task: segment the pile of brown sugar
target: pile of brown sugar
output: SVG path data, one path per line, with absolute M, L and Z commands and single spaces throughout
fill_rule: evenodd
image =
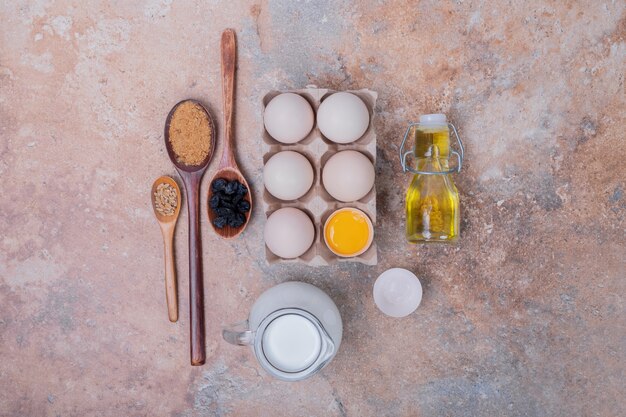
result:
M 204 109 L 194 102 L 186 101 L 177 106 L 177 107 L 170 120 L 169 133 L 169 140 L 178 162 L 190 166 L 196 166 L 205 161 L 211 149 L 212 143 L 212 134 L 210 122 Z

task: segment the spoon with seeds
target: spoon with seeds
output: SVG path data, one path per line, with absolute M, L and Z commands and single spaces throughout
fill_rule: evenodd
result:
M 182 178 L 186 193 L 189 224 L 189 287 L 191 358 L 191 365 L 196 366 L 204 364 L 206 359 L 205 342 L 204 307 L 202 251 L 200 228 L 200 200 L 199 196 L 201 180 L 213 155 L 216 139 L 214 122 L 209 112 L 198 102 L 194 100 L 184 100 L 175 105 L 167 116 L 164 135 L 165 143 L 168 154 L 176 169 Z
M 162 233 L 164 244 L 165 274 L 165 287 L 168 312 L 168 317 L 171 322 L 176 322 L 178 318 L 177 285 L 175 264 L 174 260 L 173 237 L 176 224 L 179 215 L 181 203 L 181 193 L 178 185 L 171 177 L 165 176 L 161 176 L 153 183 L 151 191 L 153 209 Z
M 209 200 L 208 214 L 212 227 L 218 235 L 224 238 L 233 238 L 238 236 L 242 233 L 249 221 L 251 212 L 252 199 L 249 185 L 237 166 L 233 151 L 234 145 L 234 108 L 236 57 L 236 45 L 235 32 L 231 29 L 227 29 L 222 33 L 221 44 L 221 66 L 223 89 L 224 123 L 224 146 L 218 170 L 212 178 L 208 196 Z M 218 213 L 221 209 L 225 214 Z M 229 206 L 234 204 L 234 208 Z

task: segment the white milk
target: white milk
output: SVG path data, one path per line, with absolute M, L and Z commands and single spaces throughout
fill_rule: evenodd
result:
M 285 372 L 299 372 L 311 366 L 320 355 L 321 347 L 321 335 L 316 327 L 311 321 L 304 317 L 294 314 L 286 314 L 275 319 L 268 325 L 263 334 L 262 347 L 264 354 L 271 365 Z

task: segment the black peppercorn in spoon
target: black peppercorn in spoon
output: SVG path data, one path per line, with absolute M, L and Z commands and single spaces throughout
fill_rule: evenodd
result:
M 228 29 L 223 32 L 221 40 L 221 65 L 223 88 L 224 126 L 224 146 L 218 171 L 214 174 L 209 191 L 209 201 L 213 198 L 218 187 L 214 186 L 217 180 L 223 179 L 234 188 L 238 181 L 241 194 L 246 194 L 241 198 L 248 203 L 246 209 L 234 214 L 243 216 L 243 223 L 236 228 L 227 222 L 220 227 L 220 222 L 216 219 L 220 217 L 214 208 L 209 204 L 208 215 L 215 232 L 223 238 L 234 238 L 243 232 L 250 218 L 252 200 L 249 185 L 237 166 L 233 151 L 234 143 L 234 103 L 236 56 L 236 43 L 235 34 L 232 29 Z
M 207 109 L 195 100 L 183 100 L 173 107 L 166 119 L 164 136 L 166 148 L 171 161 L 182 178 L 186 193 L 189 222 L 189 286 L 191 357 L 191 364 L 195 366 L 204 364 L 206 359 L 205 344 L 204 304 L 202 250 L 200 230 L 200 200 L 199 196 L 201 179 L 205 172 L 212 157 L 216 142 L 215 125 L 211 116 Z M 185 102 L 192 102 L 205 112 L 211 133 L 209 147 L 209 151 L 204 160 L 197 165 L 186 165 L 178 160 L 178 155 L 174 152 L 170 139 L 170 128 L 171 120 L 177 108 Z

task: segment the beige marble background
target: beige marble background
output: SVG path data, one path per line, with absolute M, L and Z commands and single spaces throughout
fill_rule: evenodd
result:
M 626 322 L 624 308 L 626 262 L 625 9 L 624 1 L 360 1 L 356 0 L 196 1 L 57 1 L 2 1 L 0 16 L 0 416 L 625 416 Z M 221 126 L 221 86 L 219 76 L 219 36 L 226 26 L 237 29 L 239 44 L 237 113 L 238 157 L 259 199 L 261 192 L 260 100 L 267 91 L 314 84 L 337 89 L 370 88 L 379 92 L 376 123 L 379 134 L 377 177 L 379 266 L 350 264 L 316 269 L 299 266 L 266 266 L 262 242 L 263 214 L 257 209 L 246 233 L 232 243 L 217 239 L 203 217 L 208 361 L 202 368 L 188 366 L 186 213 L 179 221 L 177 243 L 181 320 L 170 325 L 165 310 L 161 237 L 149 203 L 149 186 L 158 175 L 175 173 L 164 151 L 162 131 L 167 112 L 177 101 L 191 96 L 209 105 Z M 259 369 L 250 351 L 228 345 L 220 337 L 221 324 L 244 319 L 256 296 L 274 284 L 295 279 L 317 284 L 338 303 L 345 322 L 344 342 L 335 361 L 313 380 L 291 384 L 272 380 Z M 467 164 L 456 180 L 462 195 L 462 239 L 457 246 L 410 246 L 403 241 L 403 193 L 411 178 L 401 174 L 396 152 L 406 124 L 422 113 L 444 111 L 457 125 L 467 145 Z M 408 267 L 420 277 L 426 293 L 417 313 L 400 320 L 386 318 L 375 308 L 370 290 L 377 275 L 389 267 Z

